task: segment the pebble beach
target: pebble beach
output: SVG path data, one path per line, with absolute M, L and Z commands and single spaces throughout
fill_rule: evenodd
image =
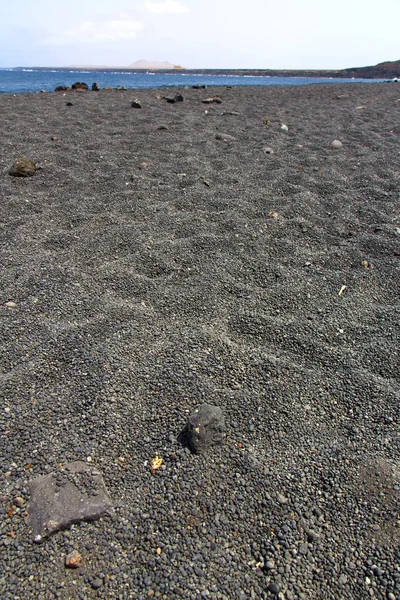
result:
M 92 599 L 332 600 L 400 600 L 400 387 L 399 383 L 400 129 L 400 83 L 339 84 L 296 86 L 173 88 L 0 94 L 0 358 L 0 597 L 9 600 Z M 98 520 L 79 522 L 35 544 L 29 512 L 31 481 L 80 460 L 100 470 L 114 510 Z M 225 439 L 199 456 L 182 442 L 182 431 L 191 412 L 204 402 L 221 408 L 227 426 Z M 33 176 L 9 175 L 14 161 L 23 155 L 36 162 Z

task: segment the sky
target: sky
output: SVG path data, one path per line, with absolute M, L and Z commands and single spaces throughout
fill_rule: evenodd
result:
M 165 61 L 188 68 L 267 69 L 339 69 L 349 67 L 374 65 L 380 62 L 400 59 L 400 0 L 338 0 L 326 2 L 322 0 L 112 0 L 69 0 L 63 3 L 56 0 L 18 0 L 18 11 L 12 1 L 6 2 L 1 9 L 0 32 L 0 68 L 23 66 L 57 66 L 86 65 L 127 66 L 139 60 Z

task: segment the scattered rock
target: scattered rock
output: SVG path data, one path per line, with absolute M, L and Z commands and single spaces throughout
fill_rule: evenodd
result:
M 23 506 L 25 502 L 23 498 L 18 496 L 19 497 L 15 497 L 13 502 L 15 506 L 19 507 L 19 508 Z
M 100 91 L 100 86 L 98 82 L 93 82 L 91 87 L 92 91 Z
M 127 89 L 126 87 L 122 85 L 118 85 L 116 88 L 117 90 L 122 91 L 126 91 Z
M 173 96 L 163 96 L 164 101 L 165 100 L 169 103 L 182 102 L 184 98 L 183 97 L 181 94 L 176 94 Z
M 28 512 L 32 527 L 33 538 L 39 542 L 44 538 L 61 529 L 67 528 L 73 523 L 85 520 L 94 520 L 112 512 L 112 501 L 105 487 L 101 472 L 93 466 L 80 461 L 76 461 L 66 465 L 58 471 L 32 480 L 30 484 L 31 499 L 28 505 Z
M 70 86 L 64 85 L 59 85 L 61 86 L 57 86 L 54 91 L 58 92 L 62 92 L 67 91 L 70 89 Z
M 74 82 L 76 83 L 72 84 L 72 89 L 77 90 L 87 90 L 89 89 L 87 84 L 83 82 Z
M 304 555 L 306 555 L 308 551 L 308 544 L 306 543 L 301 543 L 299 549 L 299 554 Z
M 226 115 L 239 116 L 240 113 L 236 111 L 225 111 L 221 113 L 223 114 L 221 115 Z
M 277 583 L 271 582 L 268 586 L 268 590 L 273 594 L 277 595 L 279 593 L 280 589 L 279 585 Z
M 77 550 L 74 550 L 68 554 L 65 558 L 65 566 L 68 568 L 74 569 L 78 568 L 81 564 L 82 562 L 82 558 L 80 554 Z
M 66 103 L 66 106 L 70 106 L 68 107 L 73 106 L 73 103 L 69 101 L 69 102 Z
M 331 143 L 331 147 L 335 149 L 341 149 L 343 147 L 343 143 L 339 140 L 333 140 Z
M 91 585 L 94 590 L 96 590 L 100 588 L 103 584 L 103 579 L 97 577 L 91 581 Z
M 103 91 L 104 90 L 108 91 L 113 90 L 113 87 L 108 85 L 107 85 L 103 87 Z
M 211 103 L 218 103 L 218 104 L 222 103 L 222 99 L 218 96 L 214 96 L 214 97 L 207 98 L 202 100 L 202 103 L 210 104 Z
M 361 264 L 362 264 L 363 267 L 367 269 L 368 267 L 369 269 L 369 262 L 367 260 L 363 260 Z
M 158 130 L 168 130 L 168 127 L 167 126 L 162 124 L 162 126 L 161 124 L 158 128 Z
M 274 150 L 270 147 L 265 147 L 264 150 L 265 153 L 268 154 L 273 154 L 274 152 Z
M 9 175 L 13 176 L 22 177 L 29 177 L 35 175 L 37 168 L 35 162 L 29 158 L 25 156 L 20 157 L 16 158 L 14 163 L 9 170 Z
M 281 493 L 277 493 L 277 499 L 278 503 L 282 504 L 286 504 L 288 503 L 288 499 L 283 495 Z
M 206 85 L 198 83 L 194 85 L 191 87 L 194 89 L 206 89 Z
M 222 411 L 219 407 L 205 403 L 201 405 L 189 416 L 186 429 L 186 433 L 189 444 L 191 448 L 195 453 L 200 454 L 204 453 L 210 446 L 221 443 L 225 436 L 225 423 Z
M 288 126 L 286 124 L 282 123 L 280 125 L 280 129 L 285 132 L 288 132 L 289 130 Z
M 131 102 L 131 107 L 136 108 L 142 108 L 142 106 L 141 102 L 137 99 L 135 99 L 135 100 Z
M 308 529 L 307 536 L 308 542 L 311 543 L 319 540 L 320 538 L 320 534 L 315 531 L 310 529 L 309 531 Z
M 235 141 L 237 139 L 233 136 L 228 134 L 223 133 L 219 133 L 214 137 L 218 140 L 219 140 L 227 142 Z
M 4 304 L 9 308 L 14 308 L 18 305 L 13 301 L 8 301 Z

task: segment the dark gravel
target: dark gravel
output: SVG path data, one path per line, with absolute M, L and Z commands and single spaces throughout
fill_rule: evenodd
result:
M 146 90 L 0 95 L 1 366 L 0 379 L 0 595 L 1 599 L 176 598 L 203 599 L 400 599 L 399 432 L 399 255 L 400 249 L 399 86 L 375 83 L 274 87 L 179 89 L 184 101 L 166 103 L 171 90 Z M 75 525 L 38 545 L 33 544 L 26 515 L 29 479 L 57 470 L 62 463 L 88 459 L 100 469 L 116 505 L 116 518 Z M 228 433 L 222 445 L 196 457 L 177 440 L 195 407 L 205 402 L 222 408 Z M 14 178 L 7 173 L 17 156 L 28 156 L 40 167 L 32 178 Z M 65 569 L 65 557 L 75 549 L 83 558 L 79 569 Z M 154 474 L 150 461 L 158 455 L 164 461 Z M 203 98 L 219 96 L 222 104 L 202 104 Z M 342 141 L 343 148 L 332 148 L 332 140 Z M 130 107 L 137 98 L 143 109 Z

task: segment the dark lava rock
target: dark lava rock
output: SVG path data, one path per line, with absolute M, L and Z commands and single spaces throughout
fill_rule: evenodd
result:
M 206 87 L 206 85 L 198 83 L 198 84 L 193 85 L 192 88 L 195 89 L 205 89 Z
M 198 454 L 204 453 L 210 446 L 221 443 L 225 436 L 225 423 L 222 411 L 219 407 L 205 403 L 201 405 L 189 416 L 186 428 L 186 434 L 187 440 L 192 450 Z
M 16 158 L 14 163 L 9 170 L 9 175 L 13 176 L 22 177 L 29 177 L 35 175 L 37 168 L 35 162 L 29 158 L 25 156 L 21 156 Z
M 103 580 L 100 578 L 96 578 L 92 580 L 91 583 L 92 588 L 95 590 L 99 589 L 103 584 Z
M 60 471 L 34 479 L 30 483 L 31 498 L 28 507 L 28 513 L 30 518 L 34 540 L 40 542 L 42 538 L 46 537 L 59 530 L 66 528 L 72 524 L 84 520 L 94 520 L 112 512 L 113 506 L 111 498 L 106 490 L 101 472 L 96 468 L 81 461 L 75 461 L 64 466 Z
M 173 96 L 164 96 L 163 99 L 167 101 L 169 103 L 182 102 L 183 100 L 183 96 L 180 94 L 176 94 Z
M 268 587 L 268 590 L 272 593 L 276 595 L 277 594 L 278 594 L 280 589 L 278 584 L 271 582 Z
M 91 87 L 92 91 L 100 91 L 100 86 L 98 82 L 93 82 Z
M 141 102 L 137 99 L 135 99 L 135 100 L 131 102 L 131 106 L 134 108 L 142 108 L 142 106 Z
M 72 89 L 77 90 L 87 90 L 89 89 L 87 84 L 83 82 L 76 82 L 72 85 Z
M 60 85 L 56 87 L 54 91 L 59 92 L 68 91 L 70 88 L 70 86 L 64 85 Z
M 66 106 L 73 106 L 73 103 L 69 101 L 69 102 L 66 103 Z

